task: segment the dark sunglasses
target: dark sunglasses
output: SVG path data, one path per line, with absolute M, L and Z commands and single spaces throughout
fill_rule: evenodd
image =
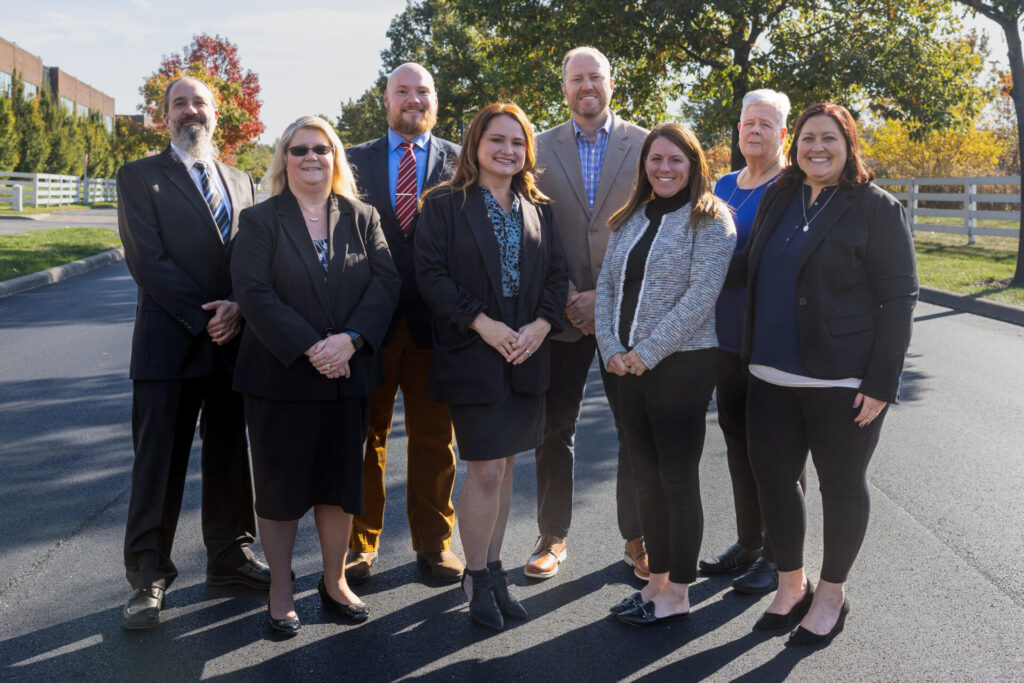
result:
M 329 145 L 325 145 L 324 144 L 312 146 L 298 145 L 287 148 L 290 154 L 296 157 L 305 157 L 311 149 L 316 155 L 323 156 L 333 152 L 333 147 Z

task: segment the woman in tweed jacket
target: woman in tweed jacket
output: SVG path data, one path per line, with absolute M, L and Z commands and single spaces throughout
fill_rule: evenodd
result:
M 621 621 L 635 625 L 647 625 L 687 616 L 690 606 L 687 587 L 694 581 L 703 528 L 698 469 L 704 440 L 706 411 L 714 386 L 717 355 L 714 310 L 735 245 L 736 233 L 728 208 L 713 195 L 707 163 L 695 135 L 677 124 L 664 124 L 651 130 L 642 147 L 637 180 L 630 201 L 608 220 L 612 231 L 597 287 L 595 322 L 599 352 L 609 371 L 617 376 L 619 419 L 635 478 L 641 523 L 648 548 L 651 576 L 648 586 L 611 608 Z

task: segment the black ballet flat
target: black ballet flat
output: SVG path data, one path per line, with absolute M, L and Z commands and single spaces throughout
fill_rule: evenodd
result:
M 343 604 L 332 598 L 328 593 L 322 576 L 318 585 L 318 591 L 324 608 L 354 622 L 358 623 L 366 621 L 369 617 L 369 612 L 367 606 L 362 602 L 350 605 Z
M 624 623 L 634 626 L 649 626 L 674 621 L 685 618 L 689 616 L 689 611 L 660 617 L 655 617 L 655 606 L 653 601 L 646 601 L 639 606 L 632 610 L 617 614 L 616 618 Z
M 829 633 L 823 635 L 815 634 L 799 625 L 784 645 L 788 646 L 796 647 L 815 646 L 826 646 L 843 630 L 846 618 L 850 609 L 849 600 L 844 598 L 844 602 L 841 608 L 839 616 L 836 623 Z
M 269 599 L 267 615 L 269 628 L 274 632 L 288 637 L 292 637 L 298 634 L 301 629 L 301 623 L 298 617 L 286 617 L 277 619 L 272 616 L 270 610 Z
M 813 598 L 813 589 L 809 581 L 807 590 L 803 598 L 786 614 L 764 612 L 754 625 L 754 630 L 766 631 L 789 630 L 799 624 L 810 608 Z
M 640 592 L 638 591 L 614 605 L 610 608 L 610 612 L 616 615 L 631 611 L 635 609 L 643 604 L 643 600 Z

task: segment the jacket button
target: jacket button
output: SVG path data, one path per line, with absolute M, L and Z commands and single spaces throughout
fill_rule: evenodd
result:
M 802 297 L 801 296 L 798 300 L 798 304 L 802 306 L 806 305 L 806 298 Z

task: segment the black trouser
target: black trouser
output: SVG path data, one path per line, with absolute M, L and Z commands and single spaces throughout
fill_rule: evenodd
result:
M 134 381 L 132 423 L 135 456 L 124 548 L 126 576 L 133 587 L 156 585 L 167 589 L 178 574 L 170 557 L 183 495 L 188 462 L 200 409 L 202 416 L 199 428 L 202 441 L 202 532 L 207 551 L 207 567 L 230 569 L 242 565 L 249 557 L 247 547 L 255 540 L 256 524 L 253 503 L 252 478 L 246 442 L 242 396 L 231 390 L 231 375 L 220 375 L 184 380 Z
M 877 444 L 887 407 L 868 426 L 861 428 L 853 421 L 860 410 L 851 407 L 858 390 L 845 388 L 791 388 L 774 385 L 751 376 L 749 387 L 747 423 L 750 462 L 758 485 L 762 512 L 773 543 L 779 571 L 792 571 L 802 568 L 806 518 L 803 492 L 797 481 L 805 465 L 809 449 L 819 478 L 824 522 L 824 548 L 821 578 L 832 583 L 844 583 L 864 539 L 869 517 L 869 495 L 866 479 L 867 466 Z
M 715 383 L 716 348 L 671 354 L 642 376 L 626 375 L 618 378 L 618 408 L 621 428 L 624 434 L 635 479 L 638 505 L 652 573 L 669 573 L 669 580 L 678 583 L 692 583 L 696 578 L 696 569 L 703 531 L 703 516 L 699 483 L 699 464 L 704 443 L 707 409 Z
M 566 538 L 571 522 L 573 494 L 574 438 L 588 374 L 596 351 L 594 335 L 586 335 L 576 342 L 550 342 L 551 382 L 545 397 L 545 420 L 543 442 L 536 450 L 537 480 L 537 514 L 540 533 Z M 617 429 L 619 439 L 616 493 L 617 520 L 621 535 L 626 541 L 642 536 L 632 472 L 621 431 Z M 619 422 L 614 401 L 615 377 L 607 372 L 601 363 L 602 380 L 616 426 Z

